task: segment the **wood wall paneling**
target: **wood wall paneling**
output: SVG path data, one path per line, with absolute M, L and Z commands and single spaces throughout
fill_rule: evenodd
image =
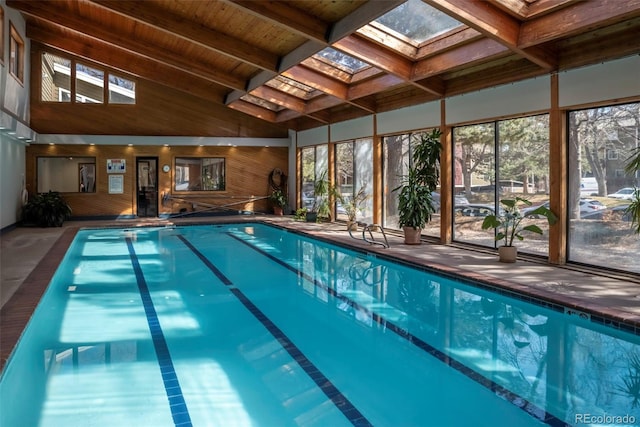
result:
M 288 170 L 288 147 L 232 147 L 204 146 L 200 147 L 182 146 L 150 146 L 132 147 L 117 145 L 57 145 L 31 144 L 26 151 L 26 173 L 27 189 L 31 195 L 37 190 L 37 175 L 36 166 L 38 157 L 94 157 L 96 161 L 96 193 L 61 193 L 71 206 L 74 216 L 128 216 L 136 214 L 136 157 L 158 157 L 158 205 L 160 214 L 177 213 L 183 208 L 190 212 L 194 210 L 211 210 L 209 206 L 220 206 L 234 203 L 231 209 L 261 212 L 268 212 L 269 207 L 266 200 L 234 204 L 255 197 L 266 197 L 270 192 L 268 177 L 272 169 Z M 176 157 L 225 157 L 226 190 L 218 192 L 177 192 L 172 189 Z M 107 159 L 125 159 L 124 194 L 108 194 Z M 173 200 L 162 204 L 162 194 L 170 194 Z M 164 173 L 161 169 L 163 164 L 168 164 L 172 167 L 169 173 Z M 181 203 L 178 199 L 185 199 Z

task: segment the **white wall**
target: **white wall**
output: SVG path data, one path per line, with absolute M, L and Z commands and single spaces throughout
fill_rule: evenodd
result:
M 22 204 L 22 193 L 25 176 L 25 158 L 26 144 L 17 137 L 29 138 L 34 134 L 25 124 L 29 122 L 29 88 L 30 62 L 29 43 L 26 37 L 25 22 L 21 14 L 13 9 L 7 7 L 5 0 L 0 0 L 0 5 L 4 12 L 4 55 L 3 59 L 4 65 L 0 67 L 0 230 L 15 225 L 20 219 Z M 10 23 L 14 26 L 21 36 L 25 43 L 25 56 L 24 81 L 22 86 L 13 76 L 8 74 L 9 42 L 9 33 Z
M 0 230 L 13 225 L 20 220 L 22 203 L 21 198 L 25 175 L 25 144 L 1 131 L 0 134 Z

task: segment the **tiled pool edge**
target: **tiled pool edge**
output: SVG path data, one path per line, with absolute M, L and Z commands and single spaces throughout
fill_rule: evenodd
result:
M 40 300 L 78 231 L 79 227 L 70 227 L 65 230 L 39 262 L 19 287 L 14 294 L 4 305 L 0 310 L 0 373 L 2 373 L 7 362 Z
M 487 289 L 501 294 L 548 308 L 555 311 L 564 312 L 570 311 L 588 314 L 591 322 L 621 330 L 640 336 L 640 316 L 617 309 L 591 303 L 585 299 L 559 294 L 541 289 L 537 289 L 528 285 L 506 280 L 478 272 L 473 272 L 430 261 L 426 261 L 419 258 L 404 254 L 402 258 L 397 255 L 387 253 L 386 249 L 371 245 L 365 247 L 354 245 L 321 233 L 321 228 L 316 232 L 289 226 L 283 222 L 261 221 L 260 222 L 332 244 L 365 254 L 371 254 L 382 259 L 441 274 L 450 277 L 454 277 L 475 286 Z M 425 247 L 429 243 L 421 245 Z

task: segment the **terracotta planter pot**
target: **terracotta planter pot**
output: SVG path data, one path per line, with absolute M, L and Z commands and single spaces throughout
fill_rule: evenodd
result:
M 283 209 L 284 208 L 275 206 L 274 205 L 273 210 L 274 215 L 282 216 L 283 214 Z
M 358 230 L 358 226 L 357 222 L 353 221 L 347 221 L 347 230 L 352 231 L 356 231 Z
M 499 262 L 511 263 L 515 263 L 517 258 L 517 247 L 513 246 L 502 246 L 498 248 L 499 258 Z
M 404 235 L 404 243 L 408 245 L 417 245 L 421 244 L 421 229 L 417 229 L 412 227 L 403 227 Z

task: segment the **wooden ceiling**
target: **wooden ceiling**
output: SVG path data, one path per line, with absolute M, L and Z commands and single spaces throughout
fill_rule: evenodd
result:
M 300 130 L 420 103 L 589 64 L 640 53 L 640 0 L 423 0 L 427 5 L 459 21 L 459 25 L 418 44 L 373 21 L 402 4 L 405 0 L 149 0 L 139 1 L 111 0 L 6 0 L 7 6 L 21 11 L 27 20 L 27 37 L 35 42 L 198 97 L 206 103 L 215 103 L 287 129 Z M 356 73 L 313 55 L 329 47 L 363 62 L 366 66 Z

